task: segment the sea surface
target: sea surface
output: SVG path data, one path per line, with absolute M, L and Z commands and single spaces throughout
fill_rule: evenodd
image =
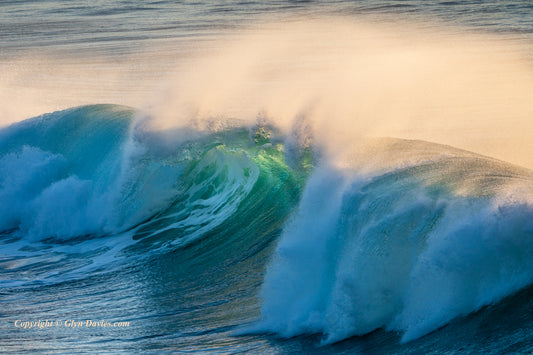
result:
M 533 26 L 532 1 L 371 1 L 280 1 L 1 0 L 0 5 L 0 353 L 79 353 L 352 354 L 533 353 Z

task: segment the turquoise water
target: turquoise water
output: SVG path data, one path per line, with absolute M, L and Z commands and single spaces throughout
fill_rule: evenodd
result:
M 445 39 L 489 35 L 511 45 L 529 64 L 533 36 L 533 7 L 526 1 L 440 1 L 363 1 L 187 2 L 101 1 L 90 4 L 84 1 L 3 1 L 0 5 L 0 123 L 0 302 L 0 352 L 95 353 L 492 353 L 532 351 L 533 215 L 533 173 L 530 169 L 484 155 L 424 140 L 381 137 L 343 159 L 338 151 L 350 151 L 345 140 L 327 130 L 330 125 L 349 131 L 352 125 L 331 113 L 325 126 L 313 121 L 315 102 L 298 109 L 289 125 L 278 117 L 286 113 L 277 106 L 291 106 L 307 88 L 325 82 L 305 75 L 295 90 L 282 84 L 271 58 L 253 49 L 257 42 L 238 46 L 228 61 L 245 56 L 261 63 L 260 67 L 240 65 L 255 81 L 240 91 L 227 85 L 228 77 L 236 85 L 250 79 L 222 59 L 220 72 L 214 52 L 233 43 L 220 40 L 256 27 L 265 28 L 337 19 L 381 25 L 414 22 L 420 32 L 446 26 Z M 296 73 L 326 59 L 303 52 L 302 56 L 282 63 Z M 268 98 L 257 113 L 248 100 L 258 92 Z M 177 75 L 179 84 L 167 89 L 165 80 Z M 191 108 L 188 95 L 202 98 L 201 104 Z M 270 45 L 274 54 L 291 50 Z M 386 40 L 376 47 L 388 51 Z M 353 134 L 350 143 L 363 139 Z

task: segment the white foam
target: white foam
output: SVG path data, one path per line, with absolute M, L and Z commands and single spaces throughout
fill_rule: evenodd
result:
M 415 339 L 441 327 L 454 318 L 475 311 L 504 297 L 533 282 L 533 209 L 531 188 L 522 188 L 531 184 L 531 175 L 523 170 L 521 175 L 508 166 L 498 165 L 488 160 L 476 167 L 473 157 L 460 156 L 453 158 L 437 157 L 429 169 L 418 166 L 380 172 L 375 175 L 362 175 L 356 171 L 324 166 L 315 171 L 306 189 L 297 214 L 285 229 L 265 278 L 261 293 L 263 299 L 262 318 L 253 330 L 271 331 L 286 337 L 306 333 L 323 333 L 325 343 L 335 342 L 355 335 L 362 335 L 382 327 L 403 333 L 402 342 Z M 493 179 L 497 171 L 501 173 L 501 169 L 508 169 L 505 178 Z M 515 192 L 528 193 L 517 198 Z M 484 190 L 479 186 L 489 186 Z

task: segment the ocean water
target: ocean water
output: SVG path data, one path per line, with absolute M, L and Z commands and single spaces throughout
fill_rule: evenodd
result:
M 0 353 L 254 353 L 281 354 L 528 353 L 533 352 L 533 119 L 533 7 L 529 1 L 222 1 L 218 2 L 111 0 L 38 1 L 0 1 L 0 310 Z

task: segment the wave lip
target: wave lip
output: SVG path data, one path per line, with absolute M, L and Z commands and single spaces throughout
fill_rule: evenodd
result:
M 260 320 L 253 330 L 274 332 L 286 337 L 307 333 L 324 333 L 324 343 L 333 343 L 355 335 L 363 335 L 380 328 L 402 332 L 402 341 L 407 342 L 437 329 L 456 317 L 464 315 L 496 302 L 533 282 L 533 197 L 531 172 L 491 159 L 427 144 L 427 148 L 441 153 L 416 162 L 371 173 L 323 166 L 313 173 L 305 190 L 298 212 L 286 227 L 267 272 L 261 294 L 264 301 Z M 414 145 L 421 144 L 407 141 L 396 145 Z

